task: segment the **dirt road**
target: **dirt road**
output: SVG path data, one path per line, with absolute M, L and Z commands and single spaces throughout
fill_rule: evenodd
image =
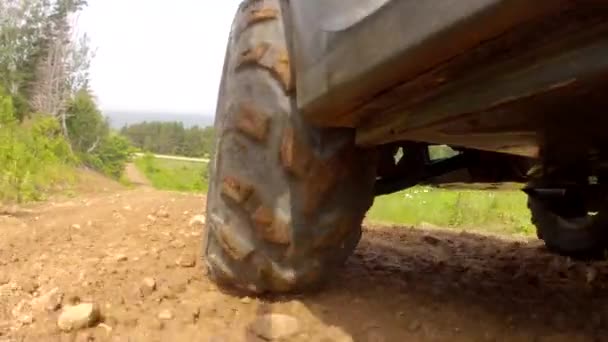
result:
M 172 155 L 168 155 L 154 154 L 153 156 L 156 158 L 160 159 L 164 159 L 181 161 L 185 161 L 201 163 L 209 163 L 211 159 L 205 158 L 197 158 L 178 156 Z M 142 157 L 146 154 L 142 153 L 135 153 L 133 154 L 137 157 Z
M 36 205 L 0 219 L 0 341 L 265 341 L 273 337 L 286 341 L 608 341 L 608 264 L 576 262 L 549 254 L 537 243 L 516 242 L 468 234 L 418 230 L 402 227 L 367 227 L 361 245 L 340 274 L 323 292 L 304 296 L 271 298 L 239 298 L 224 294 L 205 278 L 200 245 L 204 197 L 200 196 L 162 192 L 146 188 L 131 190 L 109 190 L 105 192 Z M 70 304 L 93 303 L 96 307 L 83 315 L 94 327 L 64 332 L 70 325 L 77 326 L 78 314 Z M 98 309 L 102 316 L 89 315 Z
M 150 182 L 149 181 L 137 168 L 134 163 L 128 163 L 126 166 L 125 171 L 125 175 L 129 181 L 133 184 L 137 186 L 144 187 L 150 186 Z

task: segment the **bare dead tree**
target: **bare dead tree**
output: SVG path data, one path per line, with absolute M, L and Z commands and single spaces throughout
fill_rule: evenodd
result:
M 60 39 L 50 40 L 46 56 L 41 61 L 37 69 L 37 78 L 33 88 L 34 89 L 31 101 L 31 106 L 36 112 L 48 114 L 57 117 L 61 123 L 63 132 L 66 137 L 68 136 L 66 111 L 67 103 L 70 97 L 70 90 L 67 83 L 68 71 L 66 60 L 68 48 L 67 40 L 56 37 Z
M 68 119 L 67 108 L 72 95 L 88 82 L 88 70 L 92 53 L 88 46 L 88 40 L 86 36 L 80 37 L 74 28 L 78 19 L 77 15 L 66 11 L 49 23 L 49 41 L 46 55 L 38 66 L 37 75 L 31 102 L 32 108 L 38 112 L 48 114 L 58 118 L 64 135 L 69 138 L 67 123 Z

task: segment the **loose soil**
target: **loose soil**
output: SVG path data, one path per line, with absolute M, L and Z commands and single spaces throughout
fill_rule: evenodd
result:
M 144 174 L 141 173 L 137 168 L 134 163 L 128 163 L 125 169 L 125 175 L 128 180 L 133 184 L 139 186 L 150 186 L 150 182 L 149 181 Z
M 243 298 L 222 292 L 206 278 L 201 249 L 205 196 L 156 191 L 145 186 L 129 190 L 97 180 L 87 186 L 101 190 L 82 193 L 76 198 L 55 200 L 27 207 L 0 217 L 0 341 L 263 341 L 273 338 L 289 341 L 608 341 L 608 263 L 576 261 L 550 254 L 538 241 L 519 241 L 460 232 L 394 227 L 367 226 L 360 246 L 331 283 L 320 292 L 306 295 L 265 298 Z M 64 332 L 57 326 L 60 314 L 76 303 L 94 303 L 102 315 L 87 328 Z

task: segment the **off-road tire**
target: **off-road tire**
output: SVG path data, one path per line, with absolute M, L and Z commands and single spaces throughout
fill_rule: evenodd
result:
M 298 292 L 318 288 L 350 255 L 360 239 L 362 221 L 373 200 L 373 189 L 375 178 L 375 157 L 372 152 L 356 148 L 352 129 L 324 129 L 313 127 L 302 120 L 296 108 L 295 85 L 291 63 L 287 1 L 273 0 L 249 0 L 241 4 L 234 21 L 226 55 L 216 117 L 216 154 L 210 166 L 210 186 L 207 199 L 207 227 L 204 237 L 204 256 L 211 278 L 224 287 L 234 288 L 250 293 L 271 293 Z
M 608 215 L 601 212 L 594 216 L 583 214 L 578 217 L 569 217 L 570 215 L 566 215 L 558 210 L 551 208 L 552 206 L 540 199 L 528 196 L 528 207 L 531 213 L 532 223 L 536 226 L 538 238 L 544 241 L 546 247 L 551 251 L 561 255 L 575 257 L 587 257 L 602 256 L 608 244 Z

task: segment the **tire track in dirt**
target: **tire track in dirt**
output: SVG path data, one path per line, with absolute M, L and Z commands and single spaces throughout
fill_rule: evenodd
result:
M 411 229 L 404 227 L 366 227 L 361 244 L 342 270 L 323 291 L 306 295 L 257 298 L 242 298 L 224 293 L 206 278 L 201 255 L 201 222 L 191 218 L 203 214 L 204 196 L 161 192 L 146 187 L 106 194 L 89 195 L 59 203 L 37 205 L 25 216 L 0 218 L 0 341 L 260 341 L 265 329 L 286 333 L 285 321 L 272 321 L 264 328 L 263 316 L 269 313 L 288 315 L 293 332 L 284 341 L 604 341 L 608 335 L 608 265 L 604 262 L 586 263 L 552 255 L 538 242 L 516 241 L 459 232 Z M 56 322 L 62 310 L 36 311 L 31 306 L 56 288 L 62 294 L 61 303 L 65 308 L 72 302 L 97 303 L 105 321 L 88 329 L 67 333 L 59 330 Z M 147 285 L 154 278 L 153 290 Z
M 147 177 L 138 169 L 134 163 L 128 163 L 126 166 L 125 171 L 125 175 L 128 180 L 133 184 L 139 186 L 147 187 L 151 186 L 151 184 Z

